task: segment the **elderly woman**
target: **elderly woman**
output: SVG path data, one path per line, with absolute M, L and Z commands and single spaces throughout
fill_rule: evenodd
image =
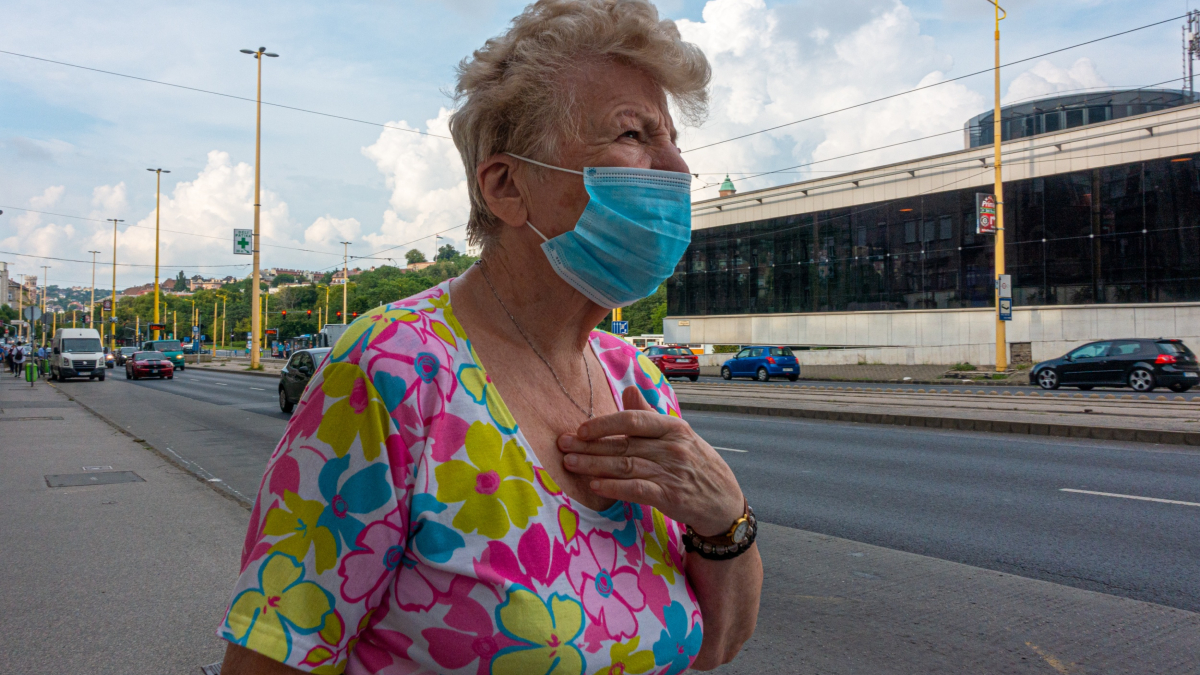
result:
M 667 98 L 693 120 L 703 113 L 710 70 L 704 56 L 645 0 L 540 0 L 460 66 L 452 132 L 471 180 L 469 237 L 483 246 L 481 261 L 461 277 L 363 316 L 351 325 L 307 390 L 265 473 L 244 547 L 242 571 L 219 635 L 229 641 L 225 674 L 294 672 L 587 674 L 672 673 L 729 662 L 754 630 L 762 579 L 754 517 L 729 467 L 682 419 L 672 389 L 651 363 L 615 336 L 593 330 L 610 310 L 650 294 L 671 274 L 690 238 L 690 178 L 678 147 Z

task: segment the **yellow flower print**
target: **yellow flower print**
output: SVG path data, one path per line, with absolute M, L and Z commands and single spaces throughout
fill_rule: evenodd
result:
M 280 662 L 286 661 L 290 654 L 293 634 L 311 634 L 321 629 L 328 615 L 333 612 L 334 597 L 314 582 L 303 580 L 304 567 L 291 556 L 278 552 L 270 555 L 259 570 L 259 587 L 245 590 L 233 600 L 226 621 L 226 639 Z
M 272 536 L 287 536 L 272 546 L 271 550 L 282 552 L 302 561 L 306 556 L 311 545 L 316 547 L 316 569 L 319 574 L 337 565 L 337 549 L 336 542 L 330 530 L 317 523 L 326 506 L 322 502 L 304 499 L 294 493 L 284 490 L 284 500 L 286 509 L 277 507 L 268 511 L 263 528 L 263 533 Z
M 498 427 L 506 433 L 515 433 L 517 425 L 511 413 L 502 400 L 495 386 L 482 368 L 472 364 L 464 364 L 459 368 L 458 378 L 464 388 L 476 403 L 485 404 L 489 414 Z
M 496 609 L 500 631 L 519 644 L 502 649 L 492 660 L 491 671 L 494 675 L 524 675 L 530 673 L 544 673 L 548 675 L 580 675 L 585 665 L 583 654 L 573 642 L 583 632 L 584 616 L 580 601 L 554 593 L 547 602 L 522 586 L 514 586 L 505 602 Z
M 637 361 L 642 370 L 656 387 L 664 380 L 662 374 L 654 363 L 647 358 L 644 354 L 638 352 Z
M 371 462 L 378 457 L 389 429 L 390 421 L 387 409 L 378 392 L 358 366 L 347 363 L 330 363 L 322 372 L 321 388 L 326 397 L 339 399 L 324 411 L 317 433 L 317 438 L 331 446 L 339 459 L 346 454 L 357 438 L 360 442 L 364 458 Z
M 656 563 L 652 567 L 652 573 L 664 577 L 670 585 L 675 585 L 675 567 L 669 551 L 669 539 L 664 517 L 657 509 L 651 508 L 654 529 L 653 534 L 646 532 L 645 537 L 645 551 L 647 556 Z
M 395 321 L 401 321 L 410 322 L 418 320 L 419 316 L 415 311 L 406 308 L 390 309 L 386 306 L 374 308 L 368 311 L 362 316 L 352 322 L 335 344 L 331 356 L 331 364 L 341 361 L 354 349 L 371 340 L 372 336 L 376 334 L 389 324 Z
M 536 514 L 542 502 L 532 484 L 534 474 L 531 462 L 527 460 L 525 451 L 513 438 L 503 444 L 501 435 L 497 429 L 483 422 L 473 422 L 468 430 L 465 439 L 466 452 L 470 461 L 452 460 L 436 466 L 435 473 L 438 485 L 436 498 L 443 503 L 465 502 L 452 521 L 453 526 L 463 532 L 478 531 L 481 535 L 494 539 L 503 538 L 513 524 L 524 530 L 530 517 Z
M 455 336 L 466 339 L 465 332 L 455 315 L 452 307 L 450 303 L 450 297 L 448 293 L 437 297 L 431 297 L 429 300 L 430 305 L 443 310 L 443 318 L 452 330 Z
M 655 666 L 654 655 L 652 651 L 647 650 L 636 652 L 640 640 L 639 636 L 634 636 L 628 643 L 614 643 L 610 648 L 610 666 L 597 671 L 594 675 L 623 675 L 627 673 L 634 675 L 647 672 Z

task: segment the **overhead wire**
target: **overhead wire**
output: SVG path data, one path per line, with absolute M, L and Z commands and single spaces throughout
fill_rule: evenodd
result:
M 682 154 L 724 144 L 813 120 L 929 89 L 983 74 L 996 72 L 995 66 L 952 78 L 894 93 L 818 114 L 718 141 L 683 150 Z M 1002 64 L 999 68 L 1005 68 L 1072 49 L 1117 37 L 1185 18 L 1186 14 L 1158 21 L 1108 35 Z
M 51 59 L 0 49 L 0 53 L 43 62 L 120 77 L 150 83 L 238 100 L 256 103 L 257 99 L 163 81 Z M 363 120 L 355 118 L 265 101 L 262 101 L 262 105 L 348 121 L 426 136 L 450 140 L 450 137 L 397 126 Z

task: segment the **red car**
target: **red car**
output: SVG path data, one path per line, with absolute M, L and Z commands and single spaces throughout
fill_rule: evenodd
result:
M 141 351 L 128 356 L 125 361 L 125 370 L 126 378 L 135 380 L 144 377 L 153 377 L 173 379 L 173 366 L 169 358 L 161 352 L 153 351 Z
M 646 348 L 645 354 L 667 378 L 676 377 L 685 377 L 694 382 L 698 380 L 700 369 L 698 359 L 689 347 L 677 345 L 661 345 Z

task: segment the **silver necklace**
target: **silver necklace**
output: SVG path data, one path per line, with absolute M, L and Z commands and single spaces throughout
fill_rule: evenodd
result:
M 590 370 L 585 356 L 583 356 L 585 370 L 588 379 L 589 397 L 589 405 L 586 410 L 572 397 L 550 363 L 536 347 L 503 302 L 491 281 L 483 265 L 483 260 L 481 259 L 474 264 L 480 268 L 480 272 L 495 298 L 530 348 L 548 368 L 562 391 L 571 403 L 582 413 L 586 415 L 589 419 L 594 418 L 594 395 Z

